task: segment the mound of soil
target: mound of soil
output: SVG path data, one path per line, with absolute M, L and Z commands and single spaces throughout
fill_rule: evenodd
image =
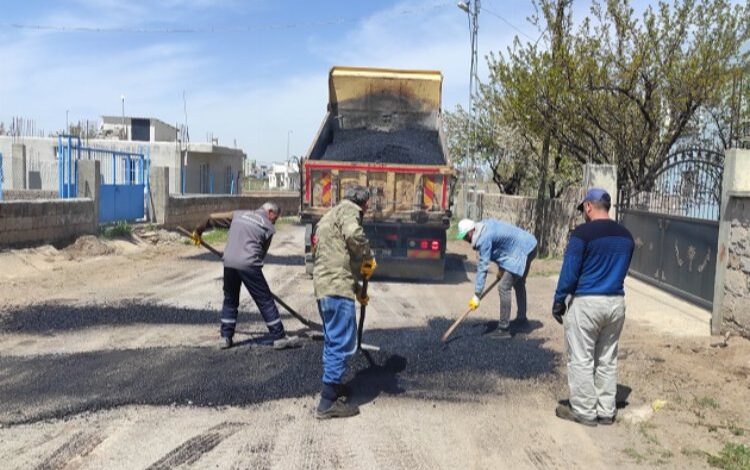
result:
M 102 240 L 92 235 L 86 235 L 78 238 L 75 242 L 64 249 L 67 254 L 72 257 L 93 256 L 101 256 L 115 253 L 115 249 Z

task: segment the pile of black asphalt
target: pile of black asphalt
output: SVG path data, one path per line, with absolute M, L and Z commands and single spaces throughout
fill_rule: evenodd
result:
M 254 339 L 246 340 L 238 336 L 239 344 L 230 350 L 188 346 L 119 350 L 100 350 L 84 353 L 0 357 L 0 424 L 25 423 L 129 405 L 242 406 L 286 398 L 302 398 L 302 406 L 313 406 L 320 387 L 322 342 L 306 337 L 299 348 L 277 351 Z M 466 321 L 448 344 L 442 344 L 439 339 L 452 320 L 448 318 L 438 318 L 424 327 L 364 331 L 364 341 L 382 347 L 380 352 L 359 352 L 352 358 L 348 381 L 354 392 L 353 401 L 364 404 L 383 394 L 438 400 L 463 400 L 489 393 L 504 393 L 503 386 L 512 387 L 516 379 L 531 381 L 534 386 L 558 387 L 560 378 L 556 371 L 560 358 L 558 353 L 545 347 L 544 340 L 519 334 L 511 340 L 497 340 L 488 335 L 486 322 Z M 0 321 L 0 331 L 44 335 L 101 327 L 129 324 L 196 324 L 214 330 L 218 321 L 218 312 L 142 304 L 84 306 L 36 305 L 6 312 Z M 240 323 L 261 321 L 256 313 L 240 314 Z M 286 317 L 287 326 L 292 329 L 293 319 Z
M 444 165 L 445 159 L 440 144 L 438 132 L 429 130 L 408 128 L 389 132 L 366 129 L 347 129 L 335 130 L 332 141 L 326 149 L 322 159 L 334 161 L 403 164 Z

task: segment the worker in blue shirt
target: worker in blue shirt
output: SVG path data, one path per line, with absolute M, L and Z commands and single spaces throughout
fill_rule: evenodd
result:
M 625 318 L 624 279 L 627 274 L 634 248 L 633 238 L 627 229 L 609 218 L 611 197 L 604 189 L 591 188 L 577 208 L 583 212 L 586 223 L 576 228 L 571 235 L 566 251 L 553 302 L 552 316 L 564 326 L 570 395 L 569 405 L 559 405 L 555 411 L 558 417 L 590 426 L 613 423 L 616 417 L 617 357 L 618 344 Z
M 469 303 L 471 309 L 478 308 L 485 283 L 490 261 L 495 262 L 500 270 L 500 281 L 498 289 L 500 296 L 500 315 L 498 327 L 491 335 L 501 340 L 511 338 L 510 326 L 511 298 L 510 290 L 515 290 L 517 313 L 515 323 L 521 327 L 526 321 L 527 300 L 525 284 L 532 260 L 536 257 L 537 241 L 533 235 L 511 224 L 492 219 L 486 219 L 478 222 L 468 219 L 459 221 L 457 238 L 466 240 L 478 254 L 477 271 L 474 294 Z

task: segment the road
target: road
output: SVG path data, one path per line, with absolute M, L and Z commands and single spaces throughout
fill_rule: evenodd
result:
M 474 260 L 463 245 L 451 243 L 445 283 L 372 282 L 364 341 L 382 347 L 380 352 L 354 357 L 349 379 L 362 415 L 350 419 L 319 422 L 312 417 L 320 382 L 322 345 L 296 319 L 283 314 L 285 327 L 304 336 L 301 349 L 276 351 L 258 342 L 266 329 L 251 299 L 243 292 L 236 347 L 224 352 L 218 349 L 218 318 L 222 298 L 220 262 L 202 249 L 177 243 L 160 244 L 155 247 L 116 242 L 117 253 L 99 256 L 53 249 L 0 253 L 0 261 L 9 267 L 0 276 L 3 287 L 0 324 L 0 453 L 11 468 L 495 468 L 639 467 L 662 458 L 637 428 L 626 424 L 592 429 L 556 419 L 553 411 L 558 400 L 567 396 L 561 328 L 547 317 L 554 280 L 541 261 L 529 279 L 530 328 L 503 342 L 487 336 L 499 307 L 497 295 L 490 295 L 446 346 L 438 338 L 464 307 L 472 291 Z M 303 227 L 284 224 L 274 239 L 264 272 L 275 293 L 307 317 L 318 322 L 311 281 L 304 274 L 302 254 Z M 623 344 L 633 366 L 624 361 L 629 386 L 622 386 L 623 401 L 649 403 L 657 385 L 634 387 L 650 356 L 640 357 L 641 345 L 663 344 L 664 338 L 634 328 Z M 668 462 L 699 464 L 700 459 L 671 452 Z M 630 445 L 643 459 L 625 450 Z

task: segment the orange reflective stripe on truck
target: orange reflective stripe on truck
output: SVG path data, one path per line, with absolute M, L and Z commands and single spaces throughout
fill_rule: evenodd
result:
M 321 206 L 327 207 L 331 205 L 332 191 L 332 177 L 331 173 L 322 173 L 321 180 L 320 178 L 322 188 L 321 197 Z
M 423 178 L 423 204 L 426 209 L 431 209 L 434 204 L 434 197 L 435 199 L 434 189 L 435 183 L 434 176 L 425 175 Z

